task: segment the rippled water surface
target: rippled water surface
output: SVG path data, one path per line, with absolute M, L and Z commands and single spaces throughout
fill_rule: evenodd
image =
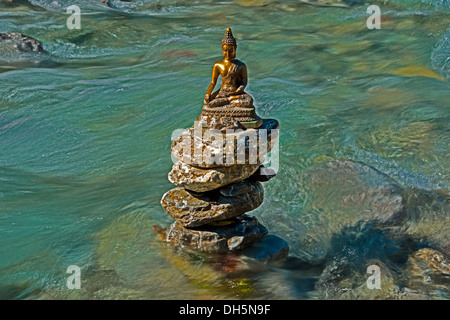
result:
M 372 245 L 375 257 L 407 254 L 390 237 L 373 229 L 362 236 L 334 236 L 360 218 L 361 210 L 337 203 L 358 190 L 343 188 L 340 174 L 325 188 L 304 184 L 324 179 L 314 167 L 329 160 L 348 160 L 374 168 L 406 190 L 403 199 L 416 199 L 426 192 L 441 197 L 408 226 L 407 234 L 432 240 L 417 245 L 431 245 L 450 252 L 448 198 L 450 190 L 449 150 L 450 89 L 449 2 L 434 0 L 371 1 L 381 7 L 381 30 L 367 30 L 367 4 L 357 1 L 276 1 L 268 0 L 202 1 L 110 1 L 110 6 L 88 0 L 32 0 L 28 1 L 0 1 L 0 32 L 19 32 L 40 40 L 48 54 L 0 53 L 0 297 L 11 299 L 192 299 L 214 298 L 317 299 L 317 282 L 326 265 L 333 259 L 334 243 L 347 243 L 352 250 L 363 251 Z M 239 256 L 214 257 L 172 252 L 154 235 L 152 224 L 168 226 L 172 221 L 159 205 L 162 195 L 174 186 L 166 179 L 171 167 L 170 147 L 172 130 L 189 127 L 200 112 L 214 62 L 221 59 L 220 43 L 226 27 L 231 27 L 238 42 L 237 56 L 249 67 L 249 93 L 253 95 L 259 116 L 275 118 L 280 122 L 280 171 L 275 178 L 265 184 L 265 203 L 253 212 L 271 231 L 289 242 L 292 254 L 286 263 L 266 265 L 241 261 Z M 82 270 L 82 290 L 66 289 L 67 266 L 78 265 Z M 82 9 L 81 30 L 68 30 L 66 8 L 75 3 Z M 435 297 L 449 299 L 448 291 L 442 290 Z M 426 208 L 421 202 L 413 207 Z

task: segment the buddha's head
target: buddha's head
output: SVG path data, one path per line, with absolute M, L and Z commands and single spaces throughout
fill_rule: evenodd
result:
M 233 61 L 235 59 L 236 55 L 236 49 L 237 47 L 236 40 L 233 36 L 232 32 L 230 28 L 227 28 L 224 38 L 222 40 L 222 46 L 223 56 L 225 60 Z

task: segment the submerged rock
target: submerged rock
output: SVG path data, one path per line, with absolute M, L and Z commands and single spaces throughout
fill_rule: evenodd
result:
M 442 79 L 442 77 L 440 76 L 434 71 L 425 67 L 421 66 L 406 66 L 408 67 L 404 67 L 396 69 L 392 71 L 391 70 L 391 74 L 400 76 L 409 77 L 426 77 L 436 79 Z
M 426 292 L 409 288 L 402 285 L 401 280 L 401 276 L 394 266 L 378 260 L 370 259 L 365 260 L 360 266 L 354 266 L 351 262 L 346 259 L 334 261 L 326 267 L 319 280 L 316 284 L 316 288 L 320 299 L 359 300 L 428 300 L 430 298 Z M 369 266 L 375 266 L 379 268 L 379 276 L 380 286 L 378 289 L 367 284 L 373 281 L 369 277 L 374 273 L 366 271 Z
M 402 195 L 403 189 L 391 178 L 375 169 L 368 166 L 350 161 L 330 161 L 325 163 L 320 163 L 306 169 L 292 187 L 299 192 L 298 199 L 298 210 L 294 212 L 275 208 L 267 213 L 262 213 L 262 220 L 266 226 L 277 234 L 283 234 L 288 242 L 293 255 L 310 263 L 317 264 L 321 263 L 333 248 L 333 238 L 347 228 L 362 223 L 375 223 L 385 226 L 399 225 L 404 219 L 405 213 Z
M 209 168 L 200 168 L 188 165 L 179 160 L 178 162 L 174 164 L 168 176 L 170 182 L 179 187 L 182 187 L 197 192 L 204 192 L 213 190 L 229 184 L 244 180 L 254 174 L 260 166 L 259 164 L 237 165 L 227 167 Z
M 450 196 L 436 192 L 411 188 L 406 188 L 403 193 L 406 215 L 406 217 L 399 231 L 409 236 L 415 241 L 424 245 L 436 248 L 447 255 L 450 255 Z
M 450 261 L 449 257 L 438 251 L 430 248 L 423 248 L 412 254 L 409 258 L 407 264 L 408 266 L 406 271 L 409 279 L 409 286 L 415 288 L 428 291 L 433 295 L 439 296 L 439 293 L 442 297 L 442 292 L 446 292 L 448 297 L 450 294 Z
M 273 235 L 268 235 L 260 241 L 254 244 L 250 247 L 242 251 L 241 254 L 243 258 L 248 259 L 254 260 L 261 263 L 265 263 L 284 260 L 288 256 L 289 250 L 289 246 L 287 242 L 281 238 L 277 236 Z
M 45 67 L 50 68 L 58 65 L 58 63 L 51 54 L 44 50 L 42 43 L 35 39 L 19 33 L 0 33 L 0 73 L 8 71 L 22 68 Z
M 35 39 L 27 36 L 20 33 L 0 33 L 0 53 L 26 52 L 42 53 L 46 53 L 43 47 L 42 43 Z
M 164 210 L 185 227 L 195 227 L 217 221 L 233 218 L 255 209 L 261 205 L 263 201 L 263 188 L 258 181 L 253 183 L 247 183 L 252 186 L 243 193 L 236 194 L 233 196 L 225 196 L 219 191 L 202 194 L 197 194 L 190 192 L 183 188 L 176 188 L 169 191 L 162 198 L 161 203 Z
M 355 259 L 350 255 L 335 257 L 324 270 L 316 286 L 320 299 L 376 299 L 415 300 L 448 299 L 450 292 L 449 288 L 450 280 L 450 260 L 442 253 L 430 248 L 423 248 L 411 254 L 408 258 L 405 268 L 403 263 L 399 263 L 385 256 L 378 259 L 369 258 Z M 373 287 L 374 281 L 371 277 L 374 273 L 368 269 L 371 265 L 379 268 L 379 287 Z
M 133 2 L 133 0 L 114 0 L 116 1 L 108 0 L 100 0 L 100 2 L 112 8 L 116 8 L 116 7 L 114 3 L 115 1 L 120 2 Z
M 226 253 L 244 249 L 263 238 L 268 232 L 266 228 L 260 224 L 255 217 L 250 217 L 245 214 L 240 217 L 225 221 L 216 225 L 206 225 L 196 228 L 185 228 L 178 220 L 168 227 L 165 238 L 167 242 L 171 243 L 172 245 L 187 249 L 204 252 L 215 253 Z

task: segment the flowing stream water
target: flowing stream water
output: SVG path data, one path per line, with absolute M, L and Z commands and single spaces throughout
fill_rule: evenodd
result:
M 307 235 L 323 248 L 343 222 L 333 206 L 341 191 L 339 181 L 325 189 L 303 187 L 302 176 L 317 164 L 332 160 L 352 161 L 375 169 L 405 189 L 432 192 L 447 199 L 450 192 L 450 87 L 449 2 L 436 0 L 348 1 L 285 1 L 281 0 L 189 1 L 173 0 L 124 2 L 109 0 L 109 6 L 94 0 L 34 0 L 26 1 L 0 1 L 0 32 L 19 32 L 42 41 L 47 54 L 0 51 L 0 297 L 8 299 L 256 299 L 315 299 L 319 297 L 317 283 L 332 254 L 304 249 L 308 241 L 296 242 L 296 238 Z M 168 226 L 172 221 L 159 204 L 162 195 L 174 186 L 166 179 L 172 165 L 170 150 L 172 131 L 190 126 L 199 114 L 214 62 L 221 59 L 220 42 L 227 27 L 231 27 L 238 42 L 237 58 L 245 62 L 249 71 L 248 93 L 252 94 L 259 116 L 280 121 L 279 175 L 265 184 L 265 203 L 252 213 L 275 234 L 287 240 L 292 253 L 286 263 L 268 264 L 241 261 L 238 255 L 217 258 L 172 251 L 153 232 L 152 225 Z M 447 249 L 449 228 L 436 229 L 436 224 L 411 226 Z M 71 264 L 81 267 L 82 289 L 70 290 L 66 287 L 67 269 Z M 369 242 L 351 244 L 352 250 L 360 251 L 392 241 L 372 230 Z M 68 29 L 66 7 L 77 4 L 81 10 L 81 29 Z M 367 29 L 369 3 L 381 7 L 381 29 Z M 443 224 L 449 224 L 448 201 L 440 199 L 438 209 Z M 326 207 L 307 209 L 309 199 L 325 199 Z M 436 297 L 449 298 L 449 291 L 441 290 Z M 361 212 L 350 212 L 351 218 Z

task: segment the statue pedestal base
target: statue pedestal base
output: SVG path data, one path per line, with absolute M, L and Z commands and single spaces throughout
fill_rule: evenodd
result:
M 196 120 L 205 122 L 208 127 L 218 129 L 223 129 L 228 127 L 232 128 L 237 121 L 242 125 L 244 129 L 259 128 L 263 123 L 263 121 L 256 113 L 255 107 L 246 108 L 238 107 L 209 107 L 204 105 L 202 109 L 202 113 Z

